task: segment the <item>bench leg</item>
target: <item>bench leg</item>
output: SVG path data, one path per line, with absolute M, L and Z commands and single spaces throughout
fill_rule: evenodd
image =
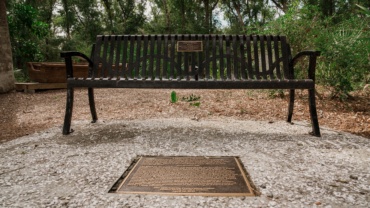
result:
M 67 96 L 66 107 L 64 123 L 63 128 L 63 135 L 67 135 L 72 132 L 71 131 L 70 129 L 72 116 L 73 107 L 74 93 L 74 88 L 67 88 Z
M 293 88 L 291 91 L 290 89 L 289 96 L 289 102 L 288 111 L 287 122 L 291 123 L 293 112 L 294 107 L 295 95 L 295 91 Z
M 312 130 L 311 134 L 318 137 L 321 137 L 319 126 L 317 113 L 316 109 L 315 94 L 315 89 L 309 89 L 309 106 L 311 121 L 312 126 Z
M 97 120 L 98 119 L 97 116 L 95 105 L 94 93 L 94 89 L 92 88 L 88 88 L 88 93 L 89 101 L 90 109 L 92 117 L 92 123 L 95 123 Z

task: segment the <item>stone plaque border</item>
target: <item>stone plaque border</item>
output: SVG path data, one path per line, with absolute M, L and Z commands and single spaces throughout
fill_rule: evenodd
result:
M 129 167 L 110 189 L 108 193 L 129 194 L 154 194 L 159 195 L 214 196 L 222 197 L 245 196 L 257 196 L 260 194 L 252 182 L 239 157 L 228 156 L 220 157 L 188 156 L 139 156 L 133 160 Z M 161 180 L 157 180 L 156 176 L 147 171 L 162 172 L 159 174 L 164 174 L 165 168 L 176 171 L 180 171 L 195 170 L 195 173 L 203 173 L 202 170 L 210 171 L 209 173 L 216 173 L 217 177 L 222 178 L 225 176 L 231 176 L 231 178 L 223 180 L 217 180 L 213 178 L 203 178 L 208 174 L 204 174 L 202 180 L 196 177 L 188 179 L 189 183 L 176 179 L 170 180 L 170 182 L 165 181 L 171 178 L 170 174 Z M 205 184 L 197 185 L 189 185 L 196 182 L 197 180 Z M 219 170 L 224 173 L 219 173 L 209 170 Z M 186 161 L 183 163 L 171 162 L 174 161 Z M 191 163 L 185 163 L 191 160 Z M 216 182 L 220 184 L 212 184 Z

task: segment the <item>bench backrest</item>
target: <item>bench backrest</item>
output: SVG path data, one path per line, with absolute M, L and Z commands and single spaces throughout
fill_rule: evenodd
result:
M 109 36 L 98 36 L 93 51 L 93 60 L 94 64 L 92 77 L 97 78 L 102 77 L 107 78 L 136 79 L 173 79 L 178 80 L 183 79 L 190 80 L 194 79 L 225 80 L 250 79 L 290 79 L 289 66 L 289 61 L 291 57 L 290 50 L 285 36 L 258 36 L 236 35 L 111 35 Z

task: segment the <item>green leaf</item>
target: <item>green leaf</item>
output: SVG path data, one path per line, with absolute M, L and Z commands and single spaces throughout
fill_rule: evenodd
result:
M 179 100 L 178 99 L 177 95 L 175 91 L 172 91 L 171 94 L 171 103 L 175 103 Z

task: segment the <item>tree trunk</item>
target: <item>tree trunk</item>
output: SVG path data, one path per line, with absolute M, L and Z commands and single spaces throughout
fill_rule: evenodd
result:
M 168 4 L 167 0 L 163 0 L 163 6 L 165 11 L 166 21 L 166 32 L 169 34 L 171 34 L 172 30 L 171 32 L 171 26 L 170 15 L 169 11 Z
M 246 33 L 245 29 L 246 29 L 245 25 L 244 24 L 243 17 L 241 11 L 241 6 L 238 2 L 234 1 L 233 0 L 233 4 L 235 11 L 236 11 L 239 24 L 240 30 L 241 28 L 242 33 Z
M 66 18 L 65 22 L 65 26 L 64 24 L 66 31 L 67 35 L 67 39 L 70 40 L 71 38 L 71 34 L 69 33 L 71 33 L 70 29 L 71 27 L 70 23 L 71 19 L 71 14 L 69 8 L 70 5 L 69 5 L 67 0 L 62 0 L 63 7 L 65 14 L 65 18 Z
M 10 40 L 9 31 L 7 22 L 6 9 L 5 1 L 0 1 L 0 93 L 5 93 L 10 91 L 14 89 L 15 85 L 14 84 L 15 82 L 13 69 L 12 54 Z

